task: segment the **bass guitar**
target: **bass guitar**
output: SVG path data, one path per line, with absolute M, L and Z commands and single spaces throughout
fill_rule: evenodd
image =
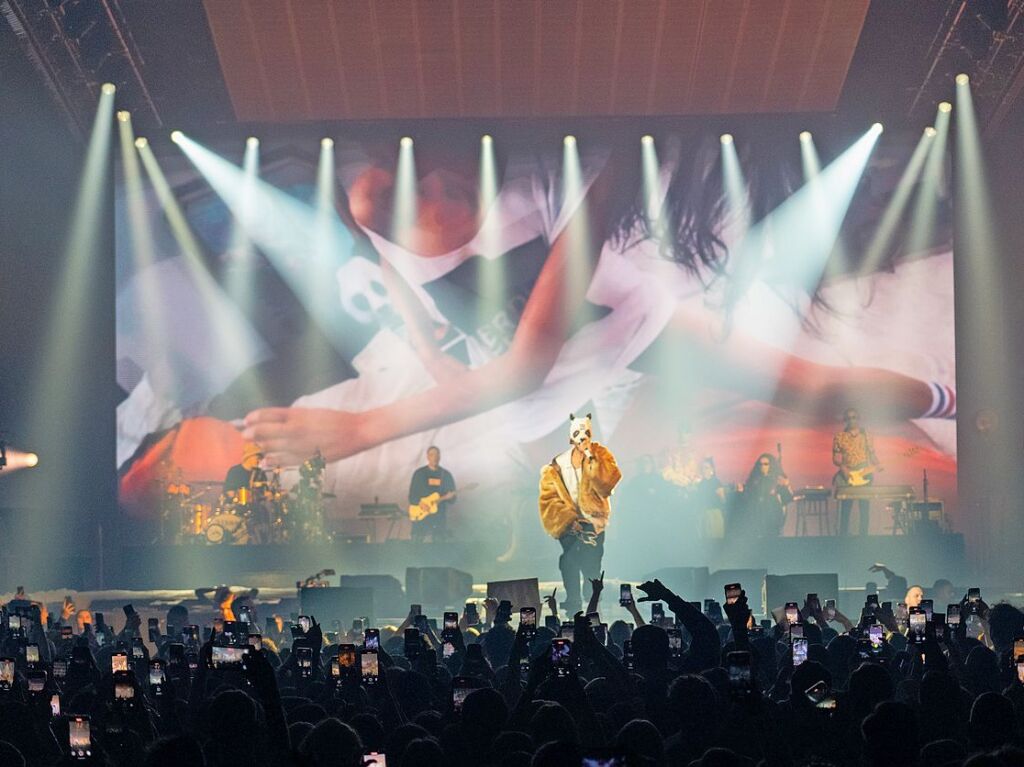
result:
M 418 522 L 437 513 L 439 509 L 439 505 L 442 500 L 442 495 L 438 492 L 434 492 L 421 498 L 418 504 L 412 504 L 408 506 L 409 517 L 412 522 Z M 468 492 L 478 487 L 478 483 L 471 483 L 460 489 L 456 492 Z

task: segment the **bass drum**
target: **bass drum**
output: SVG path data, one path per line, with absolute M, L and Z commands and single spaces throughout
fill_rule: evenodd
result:
M 227 544 L 238 545 L 244 545 L 249 543 L 249 536 L 245 519 L 235 514 L 222 512 L 211 517 L 205 526 L 204 533 L 207 543 L 213 545 L 223 545 Z

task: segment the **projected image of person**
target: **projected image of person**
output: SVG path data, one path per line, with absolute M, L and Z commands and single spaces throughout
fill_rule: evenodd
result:
M 487 211 L 478 210 L 478 163 L 422 153 L 417 155 L 416 221 L 400 243 L 389 239 L 396 181 L 383 162 L 372 163 L 349 184 L 352 217 L 378 253 L 390 297 L 403 318 L 415 360 L 390 361 L 393 372 L 408 363 L 403 383 L 392 385 L 393 400 L 360 401 L 339 387 L 298 401 L 295 407 L 255 410 L 246 419 L 245 437 L 260 441 L 275 460 L 292 463 L 318 445 L 329 460 L 341 460 L 398 439 L 501 407 L 501 424 L 513 442 L 526 442 L 552 433 L 565 412 L 593 400 L 602 429 L 614 431 L 642 375 L 659 372 L 655 363 L 665 346 L 688 359 L 689 389 L 721 391 L 796 413 L 813 423 L 825 421 L 846 401 L 867 401 L 893 421 L 920 418 L 934 412 L 934 387 L 927 381 L 881 366 L 820 363 L 822 341 L 790 338 L 790 345 L 809 350 L 805 357 L 751 335 L 743 318 L 767 292 L 756 280 L 758 264 L 729 264 L 719 167 L 705 146 L 677 160 L 664 198 L 665 234 L 659 237 L 637 208 L 638 164 L 624 152 L 583 154 L 583 179 L 575 198 L 563 195 L 558 162 L 509 160 L 497 198 Z M 766 215 L 798 185 L 778 167 L 758 185 L 751 184 L 752 218 Z M 498 267 L 509 282 L 503 309 L 481 320 L 479 273 Z M 782 300 L 764 308 L 771 320 L 786 306 L 796 329 L 814 312 L 821 293 L 816 288 L 798 312 Z M 651 258 L 665 255 L 680 268 L 676 282 L 664 281 Z

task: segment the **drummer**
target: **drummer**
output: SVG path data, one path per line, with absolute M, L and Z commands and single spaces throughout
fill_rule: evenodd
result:
M 267 475 L 259 466 L 260 460 L 265 456 L 258 444 L 248 443 L 244 445 L 241 463 L 230 468 L 224 481 L 223 492 L 227 497 L 244 505 L 248 505 L 253 497 L 253 489 L 257 487 L 265 487 L 267 480 Z

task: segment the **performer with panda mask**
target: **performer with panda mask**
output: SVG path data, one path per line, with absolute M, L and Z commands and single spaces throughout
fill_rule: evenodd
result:
M 562 549 L 559 564 L 565 591 L 564 607 L 570 615 L 582 609 L 581 578 L 589 591 L 589 580 L 600 577 L 606 527 L 610 517 L 610 497 L 622 476 L 610 449 L 592 440 L 591 414 L 579 419 L 570 413 L 569 449 L 558 455 L 542 469 L 540 478 L 539 511 L 544 531 L 560 542 Z

